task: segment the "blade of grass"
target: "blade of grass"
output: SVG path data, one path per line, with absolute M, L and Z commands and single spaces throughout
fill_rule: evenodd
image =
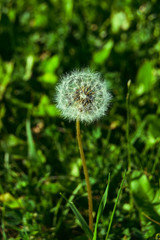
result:
M 2 206 L 2 216 L 1 223 L 2 235 L 4 240 L 7 240 L 7 236 L 5 232 L 5 226 L 4 222 L 5 214 L 5 206 Z
M 37 158 L 35 146 L 33 139 L 31 128 L 30 120 L 28 119 L 27 118 L 26 125 L 26 132 L 27 136 L 28 148 L 28 153 L 29 159 L 34 160 Z
M 1 226 L 2 228 L 2 235 L 4 240 L 7 240 L 7 237 L 5 231 L 4 223 L 2 222 Z
M 75 196 L 81 188 L 82 187 L 82 183 L 78 184 L 78 185 L 74 190 L 72 193 L 73 194 L 69 197 L 68 201 L 70 202 L 73 202 Z M 63 212 L 64 215 L 67 215 L 69 210 L 69 208 L 66 208 Z M 66 207 L 68 207 L 68 203 L 66 203 Z
M 19 235 L 21 235 L 23 240 L 29 240 L 29 237 L 25 229 L 22 233 L 21 231 L 21 234 Z
M 98 209 L 96 221 L 95 227 L 94 231 L 93 240 L 96 240 L 97 238 L 97 230 L 100 217 L 102 214 L 102 213 L 104 210 L 107 200 L 109 188 L 110 180 L 110 173 L 108 177 L 108 182 L 107 186 L 103 195 Z
M 111 227 L 113 220 L 113 219 L 115 212 L 116 208 L 119 198 L 121 192 L 124 182 L 126 174 L 126 170 L 125 170 L 122 181 L 120 186 L 116 200 L 114 206 L 111 217 L 108 228 L 107 233 L 105 240 L 109 239 L 108 238 Z
M 85 220 L 76 207 L 73 203 L 73 202 L 68 201 L 62 193 L 61 194 L 61 195 L 68 203 L 71 209 L 75 215 L 76 217 L 79 221 L 81 227 L 84 231 L 89 239 L 92 239 L 93 235 L 90 229 L 89 228 L 89 227 Z

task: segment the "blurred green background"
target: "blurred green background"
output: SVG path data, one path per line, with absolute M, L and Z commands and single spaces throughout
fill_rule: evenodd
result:
M 55 86 L 62 74 L 78 68 L 89 67 L 100 72 L 106 81 L 113 97 L 112 104 L 106 116 L 99 121 L 91 125 L 82 125 L 83 142 L 92 186 L 95 216 L 100 200 L 106 186 L 109 171 L 111 175 L 111 181 L 107 205 L 98 229 L 100 240 L 104 238 L 124 169 L 128 167 L 128 141 L 130 146 L 131 166 L 131 173 L 127 177 L 123 191 L 116 212 L 111 230 L 110 239 L 159 239 L 157 234 L 160 233 L 160 179 L 159 175 L 160 167 L 159 163 L 160 155 L 160 103 L 160 5 L 158 0 L 98 0 L 48 0 L 44 1 L 40 0 L 1 0 L 0 5 L 0 220 L 0 238 L 4 240 L 22 239 L 51 240 L 83 240 L 87 239 L 74 216 L 60 195 L 60 191 L 68 198 L 72 200 L 87 221 L 87 197 L 83 173 L 76 140 L 75 123 L 70 123 L 62 119 L 54 104 Z M 130 97 L 128 112 L 126 106 L 127 83 L 131 78 Z M 129 136 L 127 140 L 127 113 L 130 117 L 129 124 Z M 131 193 L 131 201 L 128 199 Z

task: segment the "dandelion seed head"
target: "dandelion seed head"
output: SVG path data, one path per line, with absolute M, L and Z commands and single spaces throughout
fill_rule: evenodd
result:
M 81 70 L 77 70 L 63 76 L 62 77 L 60 82 L 56 88 L 56 99 L 57 107 L 61 112 L 64 118 L 70 120 L 74 120 L 79 119 L 80 121 L 90 123 L 96 120 L 105 115 L 109 105 L 111 98 L 111 96 L 107 89 L 106 82 L 103 81 L 100 74 L 96 72 L 93 72 L 89 69 L 83 69 Z

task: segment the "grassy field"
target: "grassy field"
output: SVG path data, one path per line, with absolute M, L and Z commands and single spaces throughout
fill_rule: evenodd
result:
M 108 240 L 156 240 L 160 239 L 160 93 L 160 5 L 158 0 L 123 0 L 85 0 L 81 1 L 65 0 L 27 0 L 1 0 L 0 5 L 0 240 L 87 240 L 88 236 L 77 219 L 65 198 L 73 202 L 88 224 L 88 207 L 86 186 L 76 136 L 76 129 L 75 122 L 64 120 L 55 104 L 56 85 L 60 80 L 62 75 L 73 70 L 88 67 L 101 73 L 106 82 L 112 96 L 112 100 L 106 116 L 91 124 L 81 124 L 81 132 L 93 197 L 93 213 L 95 226 L 99 205 L 107 185 L 109 186 L 107 201 L 104 200 L 105 207 L 98 224 L 97 239 Z M 126 175 L 116 208 L 108 238 L 106 237 L 117 196 L 125 171 Z M 110 175 L 110 184 L 107 183 Z

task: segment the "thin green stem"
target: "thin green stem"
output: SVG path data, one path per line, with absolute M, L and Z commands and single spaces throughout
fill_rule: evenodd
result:
M 128 90 L 126 98 L 126 102 L 127 114 L 127 126 L 126 131 L 127 145 L 128 165 L 128 180 L 130 192 L 129 196 L 130 200 L 130 213 L 132 212 L 133 206 L 133 198 L 131 188 L 131 153 L 130 136 L 130 92 L 131 80 L 129 80 L 127 84 Z
M 113 219 L 118 202 L 119 198 L 119 197 L 121 193 L 125 178 L 126 174 L 126 170 L 125 170 L 122 181 L 120 186 L 116 200 L 114 206 L 111 216 L 111 217 L 108 228 L 107 233 L 105 240 L 108 240 L 108 238 L 111 227 L 113 220 Z
M 129 80 L 127 86 L 128 84 L 128 90 L 126 98 L 126 102 L 127 114 L 127 124 L 126 133 L 127 143 L 128 159 L 128 172 L 132 171 L 131 170 L 131 163 L 130 148 L 130 139 L 129 135 L 130 131 L 130 90 L 131 80 Z
M 76 121 L 76 128 L 78 144 L 81 158 L 82 160 L 83 169 L 86 183 L 87 187 L 88 196 L 88 200 L 89 216 L 89 227 L 92 232 L 93 230 L 93 214 L 92 216 L 93 210 L 93 205 L 92 196 L 91 187 L 89 179 L 87 167 L 84 153 L 81 139 L 80 132 L 80 123 L 78 119 Z

